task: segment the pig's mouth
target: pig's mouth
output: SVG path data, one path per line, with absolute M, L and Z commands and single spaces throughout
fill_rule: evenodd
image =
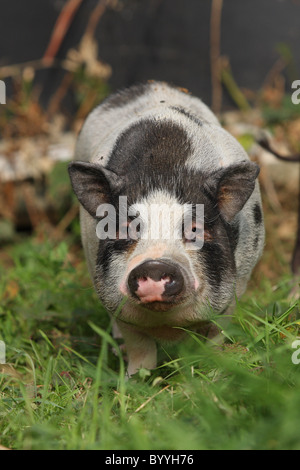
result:
M 158 260 L 149 260 L 139 265 L 130 272 L 128 279 L 128 290 L 132 299 L 139 304 L 152 311 L 167 311 L 182 301 L 185 296 L 186 290 L 186 285 L 183 274 L 179 266 L 169 262 Z
M 152 302 L 138 302 L 140 306 L 151 312 L 167 312 L 171 310 L 180 303 L 177 301 L 172 301 L 174 302 L 168 301 L 154 301 Z

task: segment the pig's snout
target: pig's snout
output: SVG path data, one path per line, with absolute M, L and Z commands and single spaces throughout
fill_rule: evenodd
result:
M 128 278 L 128 287 L 132 296 L 139 299 L 142 303 L 161 302 L 176 302 L 176 299 L 181 296 L 185 288 L 184 278 L 179 266 L 159 260 L 150 260 L 142 263 L 131 271 Z

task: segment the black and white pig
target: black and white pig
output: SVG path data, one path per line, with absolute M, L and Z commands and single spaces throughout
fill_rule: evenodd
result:
M 260 168 L 250 160 L 242 147 L 220 124 L 215 116 L 202 101 L 183 90 L 165 83 L 152 81 L 113 94 L 91 113 L 84 124 L 78 139 L 74 162 L 69 165 L 69 172 L 73 188 L 81 205 L 80 210 L 82 241 L 90 274 L 98 295 L 108 312 L 113 315 L 123 300 L 123 306 L 116 319 L 115 331 L 121 334 L 125 343 L 128 359 L 128 374 L 132 375 L 141 367 L 151 369 L 157 366 L 156 341 L 179 341 L 185 334 L 184 329 L 200 331 L 205 336 L 214 336 L 218 330 L 209 322 L 216 313 L 225 318 L 237 298 L 244 292 L 252 270 L 262 253 L 264 242 L 264 228 L 260 193 L 257 178 Z M 109 207 L 114 208 L 116 215 L 120 212 L 120 200 L 125 198 L 131 210 L 120 222 L 118 217 L 110 217 L 112 223 L 116 222 L 116 229 L 100 240 L 96 232 L 97 227 L 108 215 Z M 170 228 L 177 233 L 176 237 L 151 236 L 153 227 L 164 227 L 166 214 L 159 211 L 150 217 L 147 208 L 166 206 L 174 210 Z M 183 227 L 183 207 L 192 207 L 189 227 Z M 204 221 L 197 221 L 193 208 L 198 205 L 204 207 Z M 139 221 L 134 237 L 127 229 L 134 220 L 134 211 Z M 203 244 L 193 244 L 195 232 L 202 233 Z

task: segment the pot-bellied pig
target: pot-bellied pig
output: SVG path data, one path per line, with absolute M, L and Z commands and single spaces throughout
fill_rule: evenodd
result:
M 109 97 L 88 116 L 79 135 L 74 162 L 68 167 L 73 188 L 81 205 L 80 212 L 82 240 L 88 266 L 97 294 L 110 314 L 114 315 L 121 303 L 114 330 L 121 334 L 125 343 L 128 359 L 128 374 L 132 375 L 140 368 L 156 368 L 156 342 L 177 341 L 187 334 L 185 330 L 195 330 L 210 338 L 219 331 L 210 321 L 216 314 L 225 319 L 234 301 L 244 292 L 252 270 L 262 253 L 264 242 L 264 228 L 260 193 L 257 178 L 260 168 L 250 160 L 242 147 L 220 124 L 215 116 L 202 101 L 183 90 L 161 82 L 154 81 L 117 92 Z

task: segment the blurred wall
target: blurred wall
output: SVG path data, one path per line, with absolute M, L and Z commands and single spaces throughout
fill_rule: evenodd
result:
M 96 35 L 99 45 L 99 57 L 111 65 L 113 70 L 110 82 L 112 89 L 129 85 L 137 81 L 148 79 L 163 79 L 187 88 L 210 104 L 211 100 L 211 82 L 210 75 L 209 44 L 211 0 L 119 0 L 120 7 L 114 10 L 107 10 L 98 25 Z M 259 90 L 267 74 L 279 56 L 276 48 L 279 43 L 285 43 L 290 49 L 295 63 L 294 78 L 300 78 L 300 0 L 224 0 L 222 15 L 221 54 L 228 56 L 234 77 L 239 86 Z M 66 0 L 9 0 L 1 3 L 0 28 L 0 65 L 12 64 L 40 58 L 46 49 L 55 21 Z M 97 5 L 97 0 L 84 0 L 66 36 L 58 55 L 62 59 L 69 48 L 77 45 L 82 35 L 92 10 Z M 58 69 L 38 72 L 38 78 L 43 85 L 42 99 L 45 104 L 61 79 L 62 72 Z M 224 105 L 231 105 L 228 97 Z

